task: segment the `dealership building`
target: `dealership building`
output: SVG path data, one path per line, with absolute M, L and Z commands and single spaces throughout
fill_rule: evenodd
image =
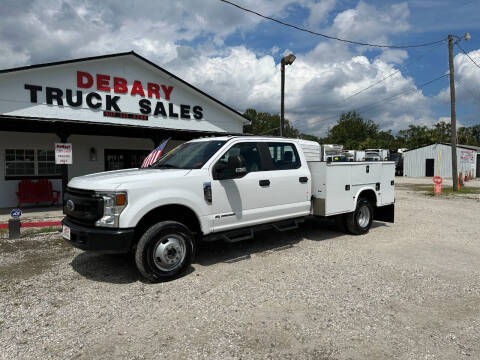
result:
M 168 139 L 167 151 L 182 142 L 199 137 L 242 133 L 243 126 L 249 122 L 237 111 L 134 52 L 128 52 L 109 55 L 93 57 L 0 70 L 0 164 L 3 174 L 0 178 L 0 208 L 16 206 L 18 185 L 21 180 L 47 178 L 52 182 L 54 190 L 61 190 L 72 177 L 91 173 L 139 166 L 152 149 Z M 56 143 L 72 145 L 72 165 L 55 164 L 55 147 Z

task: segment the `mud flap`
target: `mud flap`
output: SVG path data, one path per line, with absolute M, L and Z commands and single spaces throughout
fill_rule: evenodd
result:
M 374 215 L 374 220 L 386 222 L 394 223 L 394 204 L 384 206 L 375 208 Z

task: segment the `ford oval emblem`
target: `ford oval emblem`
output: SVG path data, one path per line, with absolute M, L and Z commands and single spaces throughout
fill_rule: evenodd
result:
M 68 211 L 73 211 L 75 209 L 75 205 L 73 201 L 69 199 L 66 203 L 66 207 Z

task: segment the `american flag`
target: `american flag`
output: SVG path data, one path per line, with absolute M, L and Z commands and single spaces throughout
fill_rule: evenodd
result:
M 141 166 L 141 168 L 145 168 L 151 166 L 154 162 L 158 160 L 163 153 L 163 151 L 169 139 L 165 141 L 159 146 L 152 151 L 144 160 Z

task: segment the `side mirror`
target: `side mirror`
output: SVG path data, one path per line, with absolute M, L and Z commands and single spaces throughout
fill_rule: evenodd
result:
M 244 158 L 240 155 L 233 155 L 228 158 L 227 172 L 228 172 L 230 176 L 229 178 L 238 178 L 242 177 L 246 175 L 247 171 Z
M 221 180 L 225 179 L 226 176 L 227 164 L 226 164 L 222 162 L 217 162 L 219 163 L 216 163 L 213 169 L 213 176 L 214 180 Z

